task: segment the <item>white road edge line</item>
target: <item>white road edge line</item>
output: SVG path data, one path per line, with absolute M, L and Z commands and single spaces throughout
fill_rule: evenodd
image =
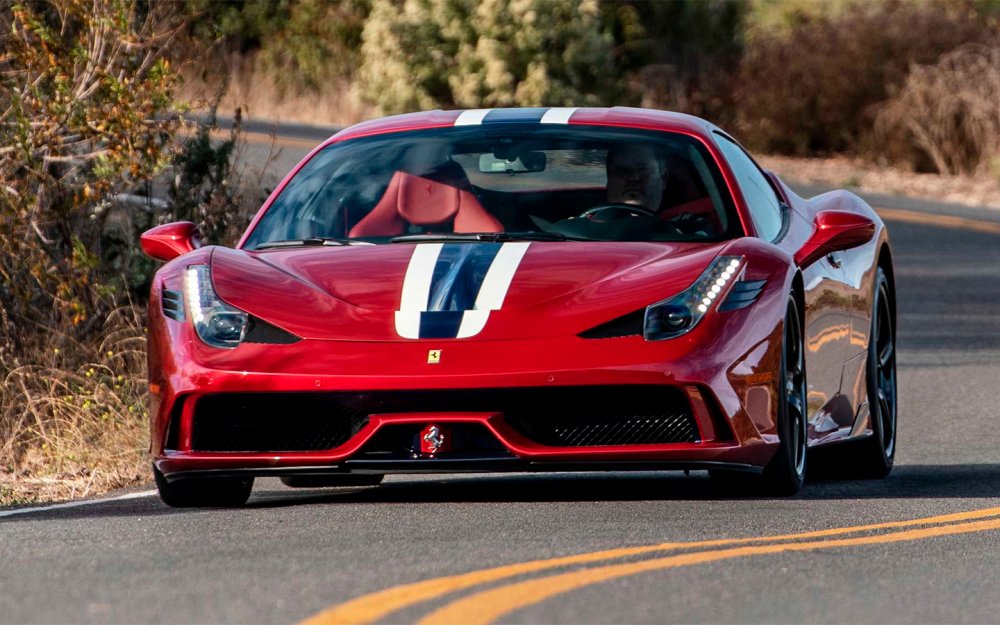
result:
M 116 497 L 71 502 L 42 506 L 14 509 L 12 510 L 0 511 L 0 518 L 18 515 L 84 506 L 102 503 L 142 498 L 152 496 L 157 494 L 157 490 L 148 490 L 123 495 Z

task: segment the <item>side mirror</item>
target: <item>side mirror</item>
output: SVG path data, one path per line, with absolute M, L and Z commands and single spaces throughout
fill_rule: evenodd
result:
M 795 261 L 800 267 L 804 267 L 833 252 L 850 249 L 864 244 L 871 240 L 875 232 L 875 223 L 869 218 L 849 212 L 831 210 L 819 212 L 815 217 L 813 234 L 795 255 Z
M 200 247 L 200 236 L 194 222 L 182 221 L 157 226 L 143 233 L 140 238 L 140 242 L 143 252 L 153 258 L 159 260 L 168 261 Z

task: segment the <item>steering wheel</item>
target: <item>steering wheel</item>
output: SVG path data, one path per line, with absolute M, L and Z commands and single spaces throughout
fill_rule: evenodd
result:
M 576 218 L 581 218 L 594 219 L 594 216 L 602 212 L 610 211 L 623 212 L 633 216 L 644 216 L 653 218 L 657 218 L 657 213 L 650 209 L 641 206 L 623 203 L 607 203 L 592 207 L 580 213 Z

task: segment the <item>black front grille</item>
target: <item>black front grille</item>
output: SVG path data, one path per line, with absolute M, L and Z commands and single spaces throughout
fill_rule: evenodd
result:
M 698 442 L 699 438 L 689 402 L 685 394 L 679 388 L 660 386 L 615 386 L 587 388 L 566 397 L 562 401 L 523 407 L 521 411 L 507 414 L 507 420 L 516 430 L 537 443 L 550 446 L 610 446 Z
M 311 393 L 267 393 L 221 394 L 202 397 L 196 403 L 192 435 L 193 449 L 197 451 L 321 451 L 341 445 L 362 428 L 371 414 L 430 412 L 501 412 L 507 422 L 524 436 L 543 445 L 564 446 L 654 444 L 698 441 L 698 434 L 686 395 L 679 388 L 653 385 L 621 385 L 613 386 L 542 387 L 485 389 Z
M 367 423 L 367 414 L 344 404 L 328 394 L 282 393 L 260 393 L 256 394 L 222 394 L 202 397 L 196 404 L 192 430 L 192 447 L 194 451 L 261 452 L 322 451 L 332 449 L 345 443 Z
M 516 428 L 533 440 L 543 445 L 575 447 L 592 446 L 611 446 L 680 443 L 689 443 L 698 441 L 697 431 L 690 414 L 680 412 L 642 415 L 588 415 L 575 418 L 563 415 L 550 419 L 538 419 L 528 422 L 521 420 L 514 423 Z

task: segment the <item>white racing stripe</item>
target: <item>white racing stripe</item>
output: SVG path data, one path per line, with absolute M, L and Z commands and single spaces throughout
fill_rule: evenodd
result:
M 547 110 L 540 120 L 540 123 L 545 124 L 567 124 L 570 118 L 579 107 L 554 107 Z
M 476 125 L 480 125 L 485 117 L 492 109 L 470 109 L 468 110 L 464 110 L 456 119 L 453 126 Z
M 157 494 L 157 490 L 150 490 L 126 494 L 121 496 L 99 499 L 87 500 L 42 506 L 13 509 L 13 510 L 0 511 L 0 518 L 33 513 L 64 509 L 79 507 L 103 503 L 143 498 L 153 496 Z
M 465 338 L 476 335 L 484 328 L 489 316 L 489 311 L 500 309 L 518 267 L 531 242 L 509 242 L 503 244 L 487 272 L 477 295 L 473 310 L 465 312 L 456 338 Z
M 397 332 L 401 337 L 414 339 L 419 338 L 421 312 L 427 309 L 431 285 L 434 269 L 443 246 L 441 243 L 415 245 L 404 279 L 399 310 L 395 314 L 395 323 Z

